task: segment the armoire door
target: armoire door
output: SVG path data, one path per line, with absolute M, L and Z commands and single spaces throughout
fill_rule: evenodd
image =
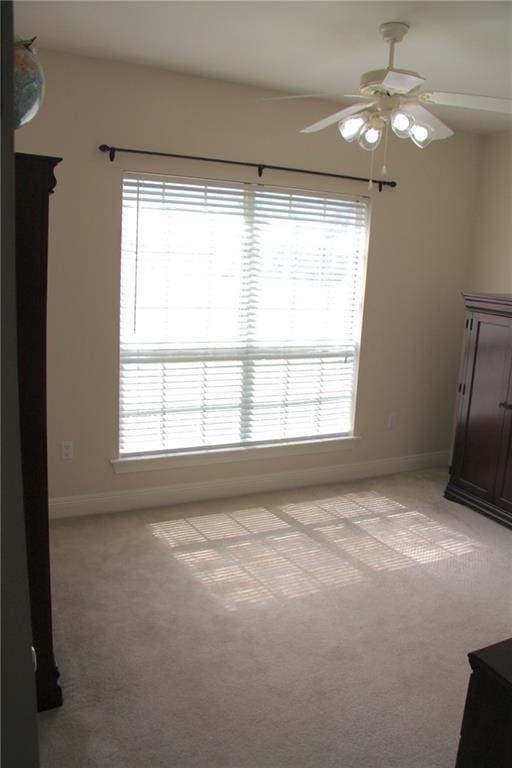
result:
M 497 471 L 494 499 L 494 503 L 500 507 L 512 513 L 512 368 L 509 378 L 508 396 L 505 401 L 500 401 L 500 406 L 504 412 L 503 426 Z
M 501 463 L 503 447 L 504 429 L 510 413 L 503 404 L 507 403 L 512 355 L 512 318 L 475 312 L 469 322 L 468 354 L 461 394 L 461 403 L 458 416 L 452 476 L 458 487 L 491 503 L 496 496 L 496 469 Z M 502 491 L 512 499 L 512 479 L 510 471 L 502 471 Z

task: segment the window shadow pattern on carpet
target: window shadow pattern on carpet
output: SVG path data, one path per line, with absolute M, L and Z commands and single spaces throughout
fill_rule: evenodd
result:
M 251 507 L 223 513 L 194 516 L 149 524 L 150 531 L 170 548 L 173 557 L 193 575 L 226 610 L 233 611 L 249 605 L 271 605 L 287 599 L 294 599 L 340 589 L 363 582 L 382 573 L 423 566 L 430 566 L 470 555 L 481 547 L 472 539 L 421 512 L 409 509 L 400 503 L 371 490 L 316 499 L 312 501 L 277 505 L 272 511 L 263 506 Z

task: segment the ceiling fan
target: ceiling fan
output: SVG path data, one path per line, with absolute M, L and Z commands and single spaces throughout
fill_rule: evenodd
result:
M 423 105 L 433 104 L 512 114 L 512 100 L 474 95 L 421 90 L 425 78 L 413 71 L 394 68 L 394 46 L 403 39 L 409 29 L 408 24 L 401 22 L 388 22 L 380 25 L 379 30 L 384 40 L 390 47 L 388 65 L 386 69 L 375 70 L 364 73 L 361 78 L 359 94 L 348 94 L 347 98 L 363 99 L 364 103 L 358 103 L 343 109 L 303 129 L 302 133 L 317 132 L 337 122 L 342 137 L 348 142 L 357 141 L 362 148 L 371 151 L 376 149 L 388 127 L 400 138 L 409 138 L 420 148 L 426 147 L 431 141 L 449 137 L 454 132 Z

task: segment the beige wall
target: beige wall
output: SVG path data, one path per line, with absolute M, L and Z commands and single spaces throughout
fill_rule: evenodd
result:
M 512 131 L 484 136 L 476 213 L 475 242 L 471 260 L 468 284 L 470 289 L 479 292 L 504 293 L 512 293 Z
M 58 185 L 51 201 L 48 328 L 49 468 L 51 497 L 142 488 L 233 476 L 241 471 L 238 464 L 115 475 L 108 460 L 117 455 L 117 401 L 120 216 L 120 182 L 123 169 L 255 180 L 255 174 L 249 169 L 122 155 L 112 164 L 96 148 L 102 143 L 302 167 L 367 176 L 370 155 L 340 140 L 335 129 L 302 136 L 299 129 L 333 110 L 333 104 L 314 101 L 261 102 L 259 89 L 135 66 L 43 51 L 40 55 L 48 78 L 45 105 L 34 121 L 17 132 L 17 150 L 64 157 L 57 169 Z M 243 474 L 332 465 L 443 450 L 449 448 L 462 324 L 460 292 L 465 286 L 475 207 L 480 137 L 461 132 L 422 151 L 408 142 L 392 138 L 388 163 L 390 176 L 398 181 L 398 189 L 372 193 L 372 219 L 359 382 L 356 433 L 363 437 L 354 449 L 337 453 L 243 463 Z M 269 183 L 365 194 L 365 185 L 265 171 Z M 69 464 L 59 461 L 59 443 L 65 439 L 75 442 L 75 460 Z M 397 427 L 387 430 L 388 412 L 398 412 Z

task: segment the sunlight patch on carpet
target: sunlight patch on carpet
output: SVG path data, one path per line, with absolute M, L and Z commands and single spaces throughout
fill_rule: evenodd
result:
M 233 611 L 245 606 L 272 605 L 283 600 L 301 598 L 358 584 L 379 573 L 421 566 L 430 566 L 475 552 L 480 546 L 468 537 L 397 501 L 372 491 L 366 491 L 279 505 L 274 513 L 265 507 L 251 507 L 228 512 L 193 516 L 182 519 L 151 523 L 147 528 L 173 551 L 174 558 L 191 572 L 194 577 L 226 610 Z

